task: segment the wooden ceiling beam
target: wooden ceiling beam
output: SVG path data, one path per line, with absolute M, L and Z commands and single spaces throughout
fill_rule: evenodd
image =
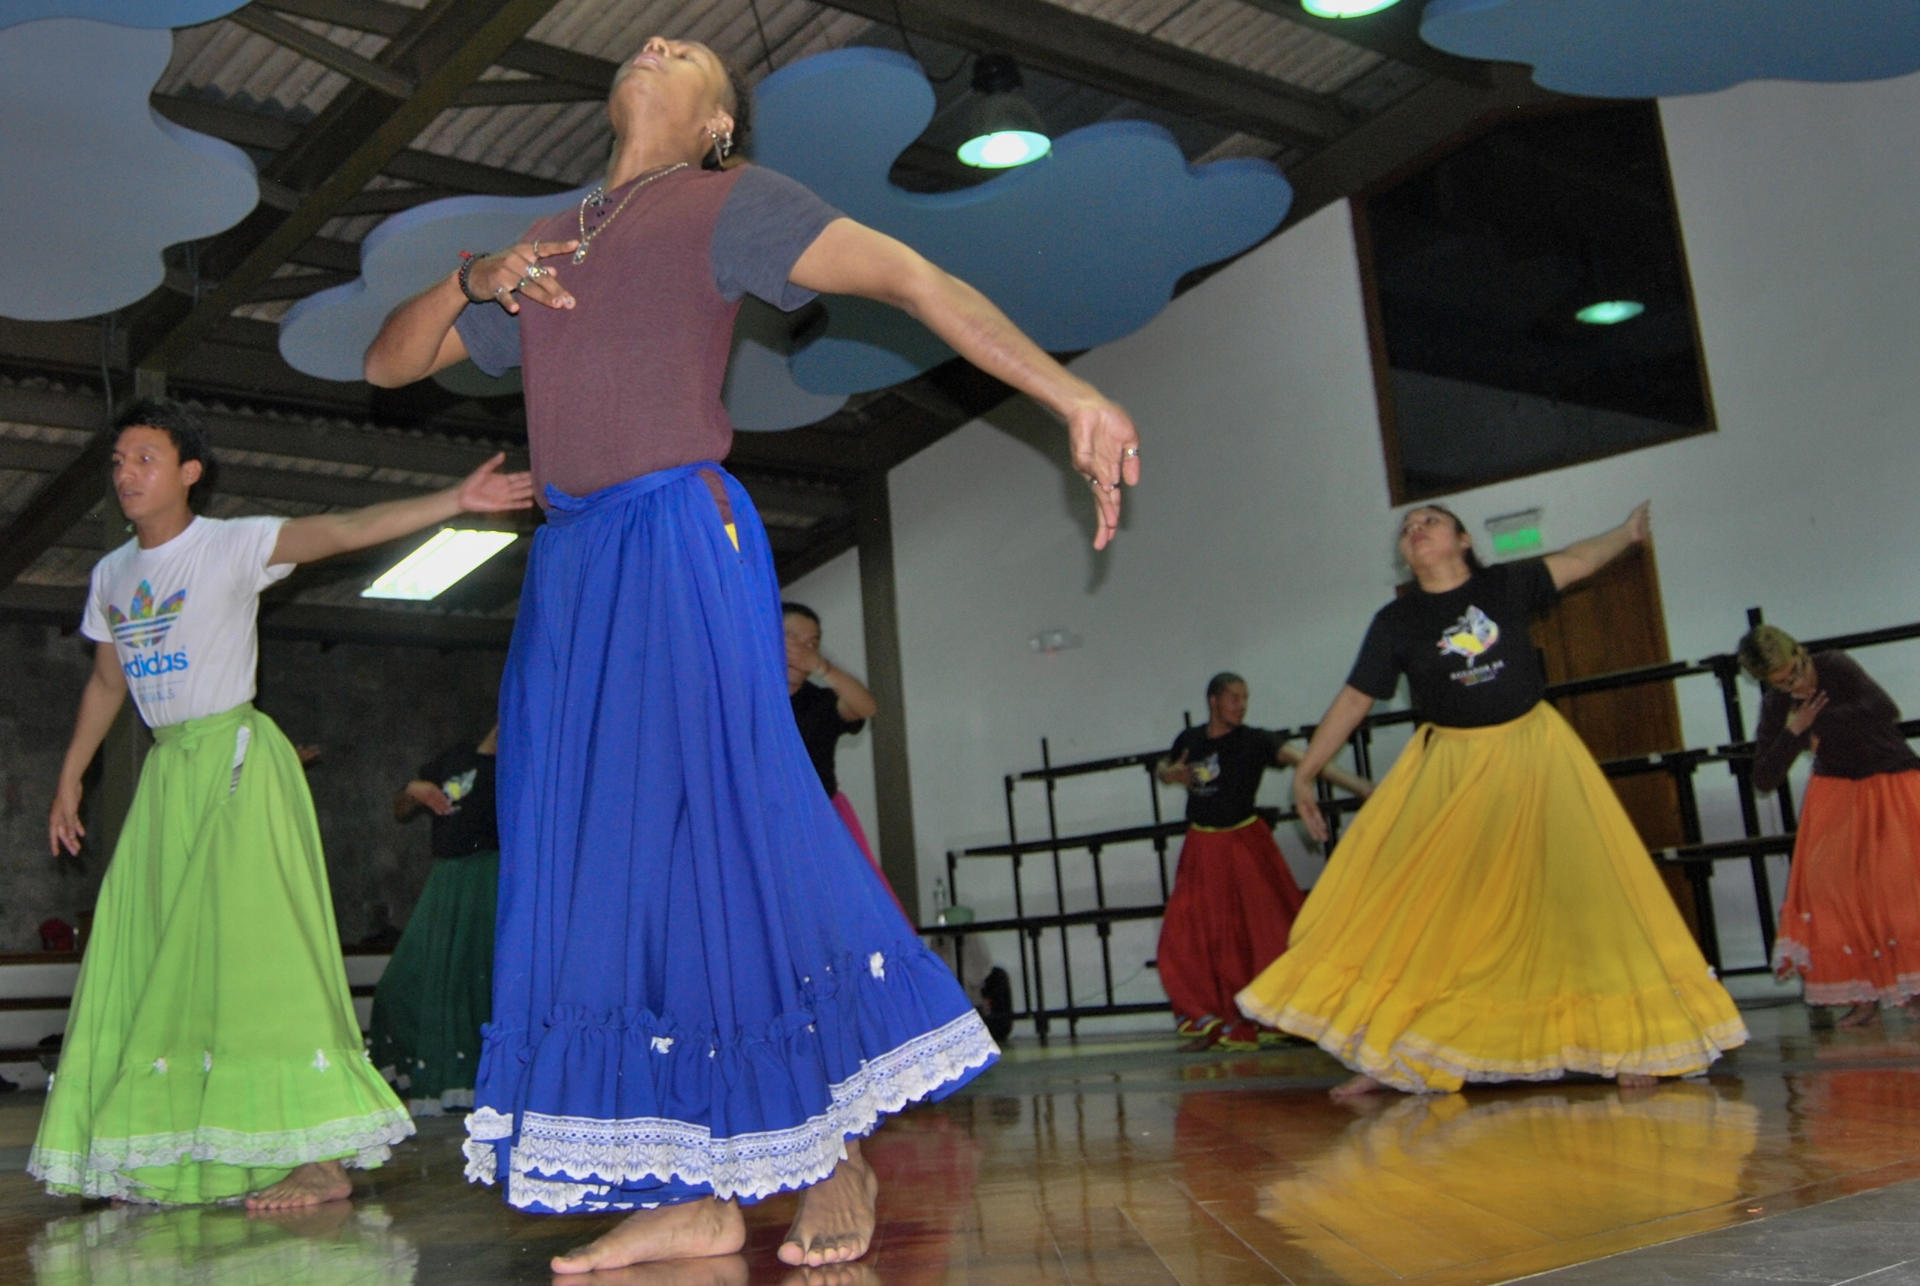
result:
M 397 99 L 408 99 L 416 92 L 417 86 L 412 78 L 374 60 L 366 58 L 318 33 L 257 6 L 247 5 L 227 15 L 228 20 L 312 61 Z
M 277 416 L 217 407 L 200 406 L 193 408 L 216 450 L 242 451 L 450 478 L 462 477 L 505 445 L 513 468 L 524 468 L 524 446 L 485 441 L 461 441 L 383 432 L 376 428 L 311 416 Z M 0 385 L 0 419 L 19 424 L 94 431 L 105 422 L 99 397 L 83 391 Z M 0 461 L 28 445 L 0 438 Z M 51 447 L 72 453 L 73 448 L 35 442 L 34 447 Z

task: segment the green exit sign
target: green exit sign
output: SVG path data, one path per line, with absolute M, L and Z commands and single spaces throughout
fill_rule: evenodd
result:
M 1494 533 L 1492 539 L 1495 555 L 1502 556 L 1524 553 L 1540 548 L 1544 543 L 1540 527 L 1528 526 Z

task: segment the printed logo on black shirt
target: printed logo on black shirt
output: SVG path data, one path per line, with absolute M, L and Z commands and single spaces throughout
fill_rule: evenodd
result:
M 1217 751 L 1203 761 L 1190 765 L 1191 775 L 1189 789 L 1194 793 L 1204 795 L 1212 794 L 1221 775 L 1220 757 Z
M 1465 613 L 1444 630 L 1438 644 L 1440 654 L 1458 656 L 1468 661 L 1467 666 L 1448 675 L 1454 681 L 1469 687 L 1496 679 L 1504 666 L 1504 661 L 1495 661 L 1490 664 L 1479 664 L 1479 660 L 1500 641 L 1501 633 L 1497 622 L 1476 606 L 1469 605 Z

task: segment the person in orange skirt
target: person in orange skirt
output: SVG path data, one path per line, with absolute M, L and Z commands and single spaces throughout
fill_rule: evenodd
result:
M 1178 861 L 1175 883 L 1165 910 L 1156 964 L 1175 1013 L 1179 1034 L 1199 1038 L 1199 1048 L 1257 1049 L 1262 1029 L 1237 1014 L 1233 997 L 1259 970 L 1286 950 L 1290 928 L 1304 898 L 1267 826 L 1255 812 L 1255 797 L 1266 768 L 1297 763 L 1301 755 L 1285 746 L 1278 735 L 1243 723 L 1250 695 L 1244 678 L 1222 671 L 1207 686 L 1208 723 L 1184 729 L 1156 770 L 1160 781 L 1186 788 L 1188 830 Z M 1363 796 L 1372 789 L 1368 781 L 1331 768 L 1326 775 L 1336 784 Z
M 1899 729 L 1900 711 L 1890 696 L 1852 659 L 1838 650 L 1812 654 L 1783 630 L 1762 624 L 1741 640 L 1737 653 L 1743 669 L 1764 686 L 1752 779 L 1756 791 L 1778 790 L 1802 751 L 1813 750 L 1813 767 L 1804 800 L 1772 964 L 1782 979 L 1800 974 L 1809 1005 L 1850 1005 L 1838 1025 L 1849 1027 L 1875 1022 L 1879 1007 L 1905 1004 L 1920 995 L 1920 761 Z
M 1439 506 L 1417 506 L 1402 521 L 1398 547 L 1415 584 L 1376 614 L 1348 680 L 1311 738 L 1293 779 L 1296 806 L 1316 838 L 1327 838 L 1312 784 L 1378 699 L 1390 697 L 1405 674 L 1420 722 L 1408 746 L 1352 822 L 1294 924 L 1289 949 L 1236 997 L 1246 1016 L 1313 1040 L 1356 1073 L 1333 1092 L 1337 1099 L 1388 1088 L 1447 1093 L 1469 1082 L 1552 1079 L 1582 1071 L 1635 1087 L 1702 1069 L 1748 1036 L 1736 1008 L 1696 946 L 1631 821 L 1586 746 L 1544 697 L 1545 674 L 1528 634 L 1530 616 L 1649 534 L 1644 503 L 1620 526 L 1544 557 L 1483 567 L 1459 518 Z

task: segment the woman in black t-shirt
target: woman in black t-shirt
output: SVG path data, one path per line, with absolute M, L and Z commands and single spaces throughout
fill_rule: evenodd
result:
M 432 871 L 376 988 L 368 1031 L 369 1056 L 406 1099 L 413 1116 L 430 1116 L 473 1107 L 483 1024 L 489 1022 L 500 843 L 494 797 L 498 725 L 477 743 L 462 741 L 426 764 L 394 797 L 395 820 L 408 822 L 423 814 L 431 816 Z
M 1354 821 L 1295 923 L 1289 951 L 1237 996 L 1243 1013 L 1316 1041 L 1356 1071 L 1335 1098 L 1389 1087 L 1416 1092 L 1457 1090 L 1464 1082 L 1556 1078 L 1571 1070 L 1615 1077 L 1625 1086 L 1699 1070 L 1747 1037 L 1739 1015 L 1689 935 L 1633 826 L 1585 745 L 1543 697 L 1544 675 L 1528 636 L 1529 616 L 1649 534 L 1644 503 L 1619 527 L 1537 560 L 1482 568 L 1460 520 L 1439 506 L 1418 506 L 1403 519 L 1398 546 L 1417 584 L 1376 615 L 1348 680 L 1317 729 L 1294 776 L 1295 803 L 1316 838 L 1327 837 L 1312 782 L 1379 699 L 1390 697 L 1404 672 L 1422 722 L 1411 743 Z

